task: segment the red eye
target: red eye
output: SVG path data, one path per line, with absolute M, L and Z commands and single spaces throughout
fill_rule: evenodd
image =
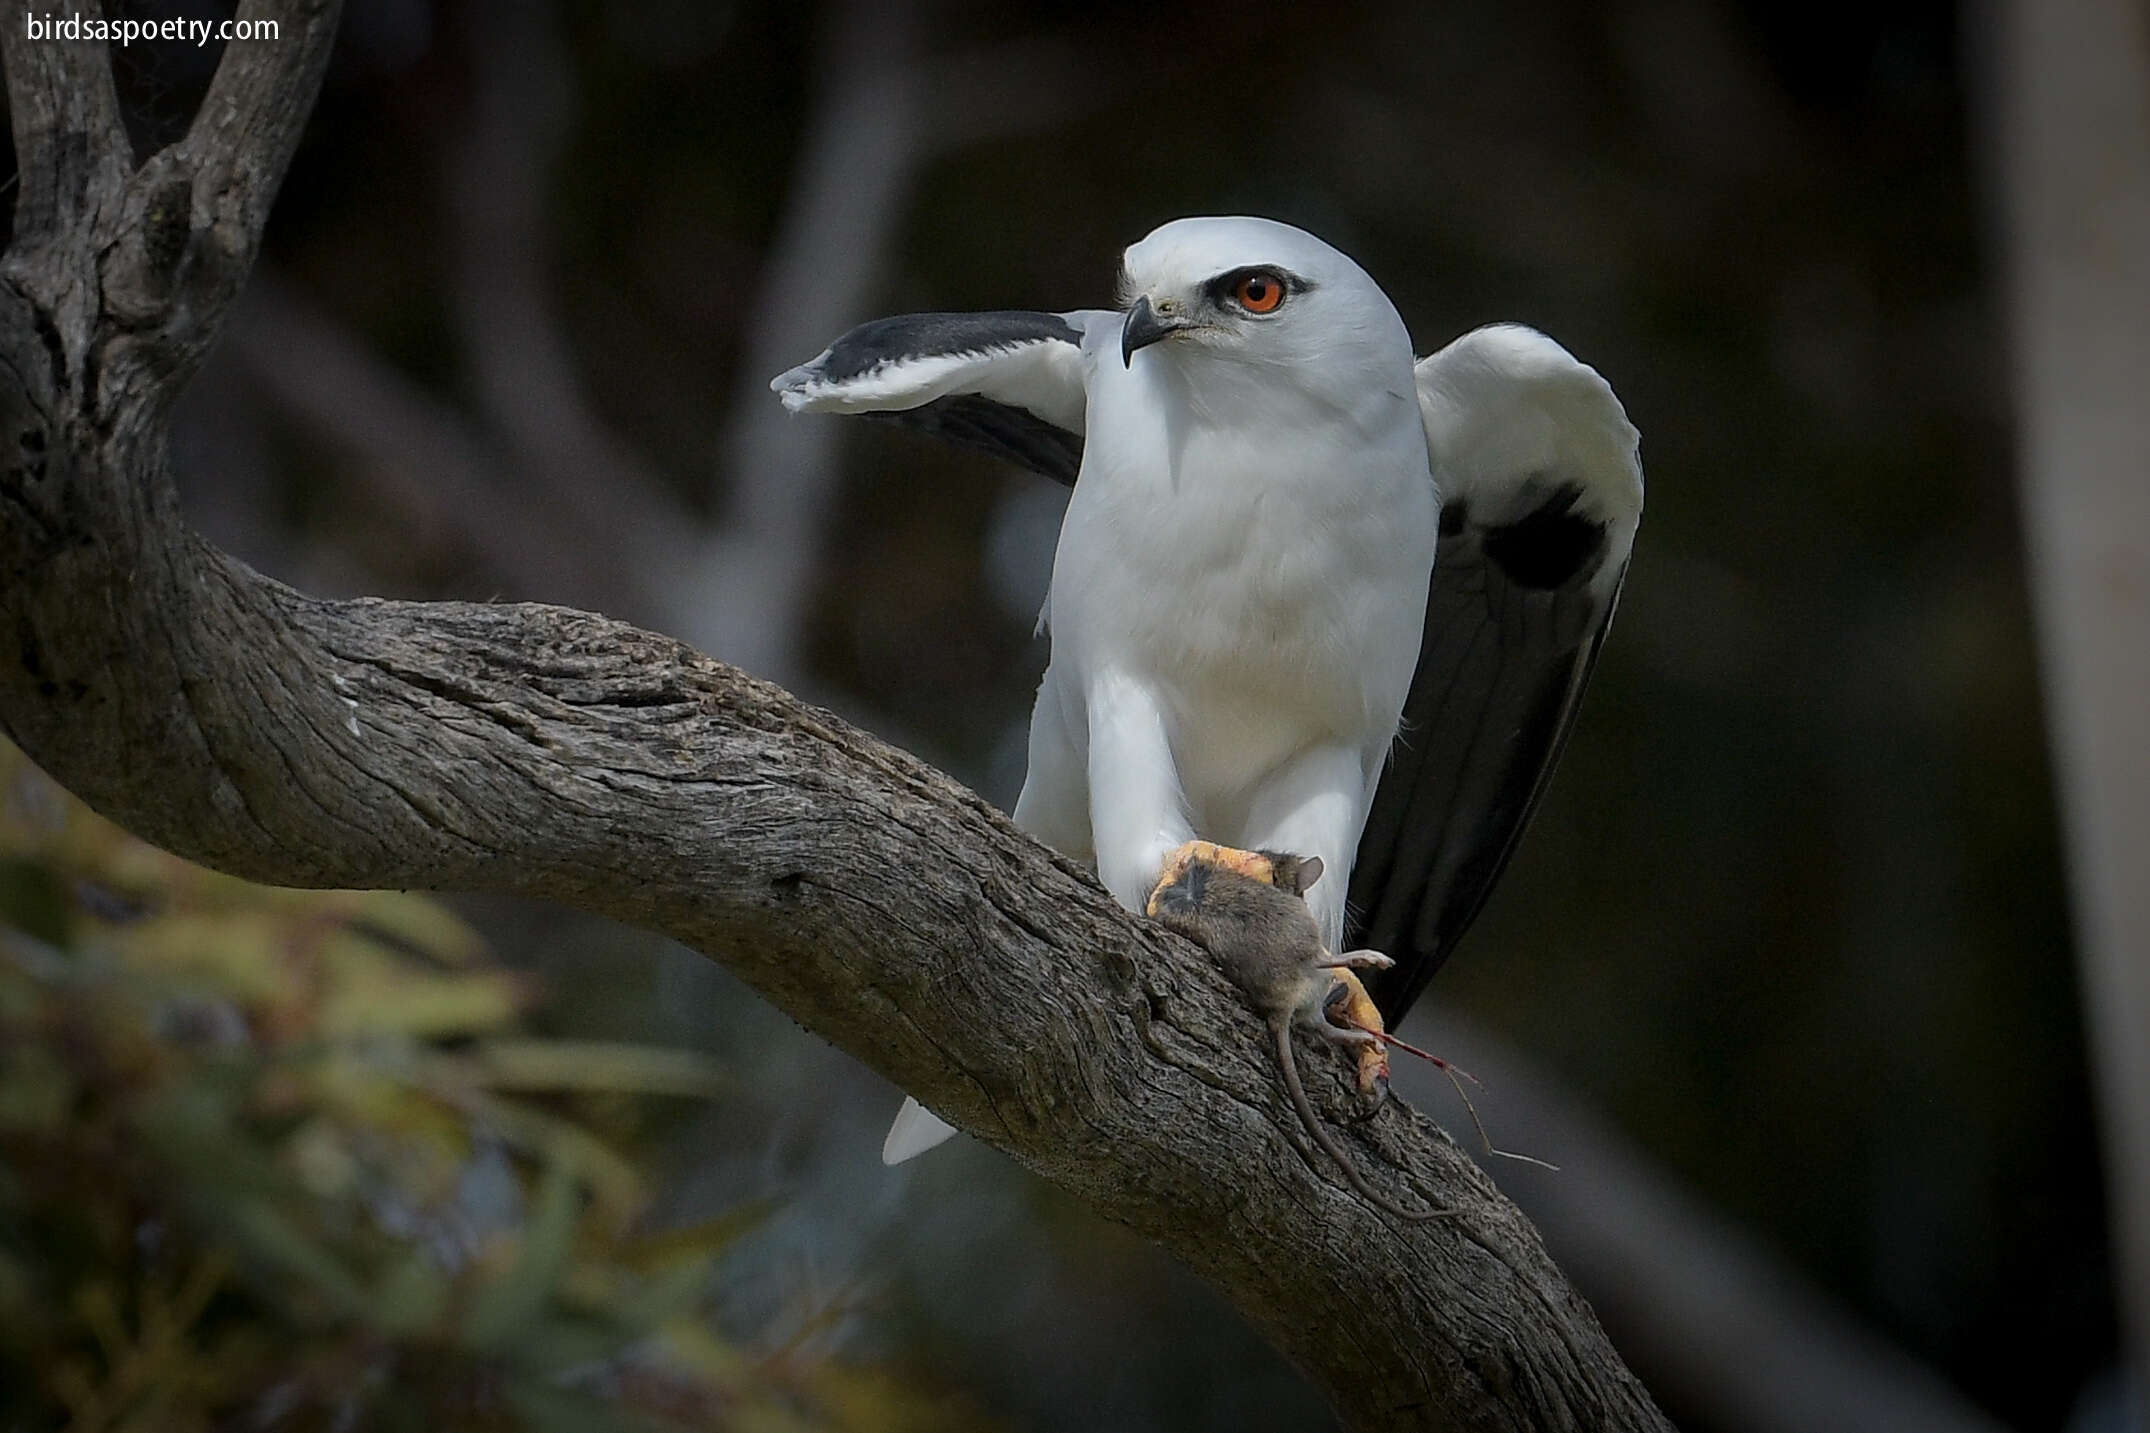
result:
M 1251 313 L 1264 314 L 1274 311 L 1282 302 L 1285 292 L 1284 284 L 1276 275 L 1264 272 L 1257 272 L 1241 278 L 1235 287 L 1234 295 L 1240 306 Z

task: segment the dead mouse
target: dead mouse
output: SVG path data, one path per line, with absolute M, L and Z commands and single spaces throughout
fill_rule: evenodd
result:
M 1334 981 L 1329 970 L 1387 968 L 1390 958 L 1368 949 L 1333 956 L 1324 949 L 1317 926 L 1302 896 L 1323 873 L 1321 859 L 1260 852 L 1255 863 L 1239 858 L 1230 866 L 1211 863 L 1204 853 L 1171 863 L 1147 904 L 1150 916 L 1209 950 L 1270 1027 L 1285 1087 L 1306 1130 L 1360 1195 L 1401 1219 L 1417 1223 L 1457 1212 L 1443 1209 L 1410 1210 L 1370 1188 L 1315 1113 L 1296 1070 L 1291 1030 L 1295 1024 L 1353 1049 L 1378 1038 L 1365 1030 L 1340 1028 L 1323 1019 L 1323 1008 Z

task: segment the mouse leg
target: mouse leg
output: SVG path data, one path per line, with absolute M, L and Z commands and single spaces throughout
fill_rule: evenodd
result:
M 1395 962 L 1383 953 L 1370 949 L 1358 949 L 1338 955 L 1332 955 L 1317 963 L 1317 968 L 1337 970 L 1357 969 L 1382 970 L 1393 968 Z

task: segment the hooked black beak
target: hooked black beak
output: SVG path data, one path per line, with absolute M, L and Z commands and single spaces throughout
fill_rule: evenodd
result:
M 1123 366 L 1131 366 L 1132 353 L 1185 327 L 1184 323 L 1159 319 L 1146 298 L 1138 299 L 1125 320 L 1122 345 Z

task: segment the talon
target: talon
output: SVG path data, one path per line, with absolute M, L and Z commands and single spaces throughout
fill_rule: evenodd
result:
M 1324 1005 L 1324 1013 L 1333 1024 L 1369 1032 L 1378 1037 L 1386 1034 L 1384 1023 L 1377 1007 L 1361 982 L 1349 969 L 1337 969 L 1334 974 L 1335 983 Z M 1386 1044 L 1378 1038 L 1364 1043 L 1357 1052 L 1357 1087 L 1362 1097 L 1374 1097 L 1377 1085 L 1385 1086 L 1389 1075 L 1389 1063 Z
M 1377 1115 L 1390 1098 L 1391 1090 L 1388 1074 L 1385 1070 L 1374 1077 L 1370 1089 L 1362 1090 L 1358 1097 L 1360 1121 L 1369 1120 Z
M 1377 1044 L 1365 1047 L 1358 1056 L 1357 1086 L 1362 1096 L 1373 1097 L 1377 1086 L 1385 1088 L 1389 1077 L 1389 1061 L 1386 1048 Z

